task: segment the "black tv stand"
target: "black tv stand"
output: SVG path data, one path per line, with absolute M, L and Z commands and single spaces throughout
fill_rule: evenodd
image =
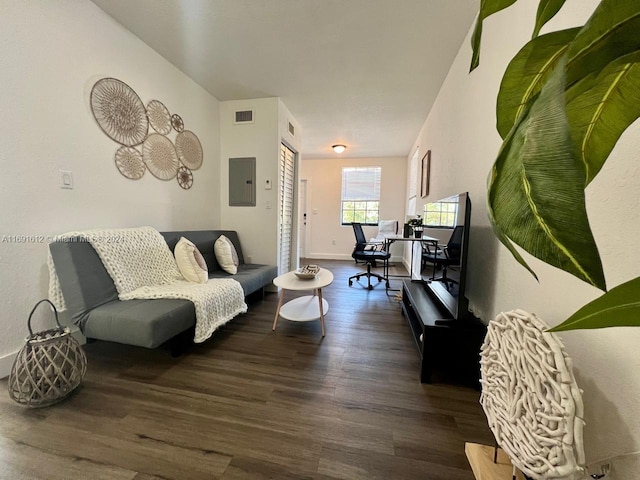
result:
M 433 323 L 438 326 L 448 325 L 449 326 L 453 326 L 454 323 L 458 321 L 459 320 L 451 319 L 438 319 Z
M 480 369 L 479 358 L 480 347 L 486 333 L 486 326 L 477 318 L 469 314 L 468 318 L 458 320 L 453 318 L 450 312 L 442 306 L 435 296 L 429 294 L 423 283 L 406 280 L 403 284 L 402 295 L 402 313 L 407 318 L 421 358 L 420 381 L 424 383 L 431 383 L 435 380 L 449 383 L 464 384 L 479 388 Z

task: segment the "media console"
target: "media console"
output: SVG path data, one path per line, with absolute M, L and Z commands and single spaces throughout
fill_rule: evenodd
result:
M 421 357 L 420 382 L 429 384 L 434 380 L 471 385 L 479 389 L 480 368 L 479 359 L 480 348 L 486 333 L 486 326 L 478 319 L 470 314 L 468 319 L 454 319 L 452 315 L 420 281 L 404 280 L 403 284 L 401 305 L 403 314 L 408 321 Z

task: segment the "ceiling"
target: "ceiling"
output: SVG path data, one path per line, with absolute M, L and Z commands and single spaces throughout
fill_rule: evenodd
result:
M 279 96 L 302 128 L 302 158 L 330 158 L 336 156 L 330 146 L 341 142 L 348 146 L 342 157 L 407 156 L 447 73 L 477 13 L 479 0 L 129 0 L 92 0 L 96 4 L 221 101 Z

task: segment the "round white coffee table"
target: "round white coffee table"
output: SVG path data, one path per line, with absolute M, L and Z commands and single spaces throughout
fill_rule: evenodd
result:
M 301 279 L 297 277 L 293 271 L 276 277 L 273 282 L 281 291 L 275 316 L 272 330 L 275 330 L 277 323 L 279 317 L 292 321 L 306 322 L 320 319 L 322 332 L 322 336 L 325 337 L 324 315 L 328 310 L 329 306 L 327 301 L 322 298 L 322 289 L 332 283 L 334 276 L 329 270 L 321 268 L 313 279 Z M 300 291 L 307 290 L 313 290 L 315 294 L 296 298 L 284 304 L 282 304 L 286 290 Z

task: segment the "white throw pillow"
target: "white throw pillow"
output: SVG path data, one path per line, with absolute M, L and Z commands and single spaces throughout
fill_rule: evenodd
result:
M 197 283 L 206 283 L 208 279 L 208 271 L 206 263 L 201 253 L 193 243 L 182 236 L 175 247 L 174 252 L 175 260 L 182 275 L 187 281 Z
M 233 275 L 237 273 L 237 268 L 239 264 L 239 259 L 235 248 L 232 242 L 225 236 L 221 235 L 214 243 L 214 252 L 217 260 L 221 268 L 228 273 Z

